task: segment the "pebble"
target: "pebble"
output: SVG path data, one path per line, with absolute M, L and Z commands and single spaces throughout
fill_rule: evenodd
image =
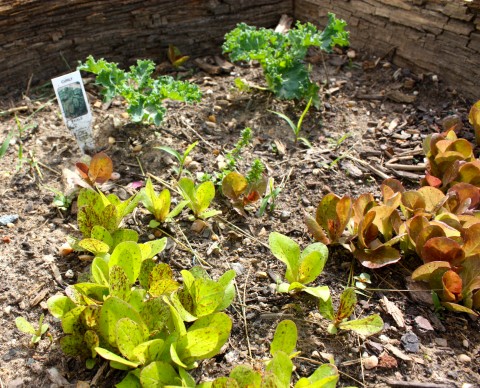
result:
M 15 227 L 16 226 L 12 223 L 7 223 L 6 226 L 11 229 Z
M 115 144 L 116 143 L 116 139 L 113 137 L 109 137 L 108 139 L 108 143 L 111 145 Z
M 236 272 L 237 275 L 241 275 L 245 272 L 245 268 L 242 264 L 238 263 L 232 263 L 231 265 L 232 269 Z
M 119 117 L 114 117 L 113 120 L 113 126 L 116 130 L 117 129 L 121 128 L 123 123 L 122 123 L 121 119 L 117 118 Z
M 377 356 L 373 355 L 372 356 L 365 358 L 362 359 L 362 362 L 365 369 L 369 370 L 374 368 L 378 366 L 379 361 Z
M 268 276 L 267 272 L 263 271 L 260 271 L 256 272 L 256 277 L 263 278 L 268 278 Z
M 110 177 L 111 180 L 116 180 L 120 179 L 121 175 L 117 172 L 112 172 L 111 176 Z
M 207 121 L 204 123 L 208 126 L 206 127 L 212 128 L 216 128 L 217 124 L 215 122 Z
M 401 342 L 405 350 L 412 353 L 417 353 L 419 350 L 420 345 L 418 337 L 412 332 L 406 332 L 401 338 Z
M 284 222 L 289 220 L 291 216 L 291 212 L 287 211 L 282 211 L 280 215 L 280 220 Z
M 132 148 L 133 153 L 134 152 L 140 152 L 142 149 L 143 148 L 141 144 L 138 144 L 136 145 Z
M 448 343 L 446 339 L 442 338 L 435 338 L 434 341 L 437 345 L 443 347 L 447 347 L 448 345 Z
M 469 341 L 466 339 L 465 338 L 462 342 L 462 345 L 466 348 L 468 349 L 469 347 Z
M 1 216 L 0 217 L 0 226 L 5 226 L 10 227 L 9 224 L 12 224 L 18 220 L 19 216 L 16 214 L 9 214 Z
M 155 235 L 153 234 L 149 234 L 148 237 L 149 240 L 154 240 L 155 239 Z
M 8 388 L 18 388 L 27 387 L 28 385 L 27 381 L 26 381 L 22 378 L 16 378 L 8 383 L 6 386 Z
M 471 357 L 467 356 L 469 355 L 463 354 L 461 354 L 457 356 L 458 360 L 459 361 L 463 363 L 470 363 L 471 361 Z
M 4 310 L 5 314 L 9 315 L 11 312 L 12 308 L 13 307 L 9 305 L 5 307 Z
M 70 279 L 74 278 L 75 275 L 73 270 L 70 269 L 65 272 L 65 277 Z

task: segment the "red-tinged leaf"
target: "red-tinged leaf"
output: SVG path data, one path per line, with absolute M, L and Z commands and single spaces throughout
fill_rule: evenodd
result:
M 413 246 L 416 246 L 416 241 L 422 230 L 429 226 L 429 222 L 427 218 L 426 217 L 421 215 L 418 215 L 411 218 L 406 221 L 406 228 L 409 238 L 412 243 Z
M 475 134 L 476 144 L 480 146 L 480 100 L 479 100 L 472 106 L 470 111 L 469 114 L 469 121 L 472 126 L 473 126 Z
M 480 188 L 468 183 L 462 183 L 458 183 L 452 186 L 448 191 L 449 194 L 455 194 L 460 207 L 463 203 L 469 202 L 468 208 L 473 209 L 477 208 L 477 207 L 480 202 Z M 461 214 L 458 211 L 457 214 Z
M 473 157 L 473 149 L 472 144 L 467 140 L 462 138 L 454 141 L 447 147 L 446 152 L 452 151 L 455 152 L 460 153 L 465 160 Z
M 339 201 L 340 201 L 340 197 L 332 193 L 329 193 L 323 197 L 317 207 L 316 214 L 316 220 L 319 225 L 326 231 L 330 239 L 334 240 L 336 226 L 338 221 L 337 216 L 337 212 L 336 207 Z
M 392 264 L 399 261 L 401 257 L 400 252 L 396 249 L 392 247 L 382 245 L 375 250 L 363 249 L 358 249 L 354 250 L 353 254 L 356 259 L 365 267 L 373 269 L 380 268 L 386 265 Z
M 442 305 L 446 308 L 451 311 L 462 313 L 466 313 L 475 316 L 479 317 L 479 314 L 471 309 L 456 303 L 447 302 L 443 302 Z
M 335 316 L 335 324 L 341 322 L 345 319 L 350 317 L 353 314 L 357 301 L 355 289 L 351 287 L 345 289 L 342 293 L 340 297 L 340 303 L 337 312 Z
M 440 208 L 445 201 L 446 197 L 444 193 L 440 190 L 434 187 L 429 186 L 425 186 L 418 189 L 418 193 L 420 194 L 424 201 L 425 205 L 425 210 L 428 212 L 432 212 L 436 209 Z
M 384 236 L 387 241 L 392 237 L 393 227 L 392 219 L 395 219 L 395 216 L 391 216 L 397 212 L 395 208 L 384 205 L 374 207 L 369 211 L 375 214 L 375 219 L 374 217 L 373 223 L 378 229 L 379 233 L 380 233 Z
M 459 168 L 461 164 L 461 162 L 457 160 L 447 167 L 444 172 L 442 178 L 443 186 L 446 186 L 452 182 L 457 178 L 459 172 Z
M 453 131 L 458 134 L 463 127 L 463 122 L 461 118 L 457 115 L 452 115 L 443 119 L 442 126 L 443 130 L 447 132 L 448 131 Z
M 85 163 L 81 162 L 77 162 L 76 165 L 77 170 L 80 176 L 85 179 L 88 178 L 88 172 L 89 168 Z
M 475 186 L 480 186 L 480 160 L 477 160 L 463 164 L 459 167 L 459 171 L 457 181 L 471 184 Z
M 472 301 L 472 308 L 478 310 L 476 309 L 480 310 L 480 290 L 478 290 L 473 294 Z
M 352 214 L 352 201 L 350 197 L 345 196 L 340 199 L 336 205 L 337 222 L 336 229 L 334 232 L 334 241 L 337 241 L 341 236 L 351 218 Z
M 462 247 L 465 253 L 465 256 L 468 257 L 473 255 L 480 254 L 480 223 L 472 225 L 466 229 L 462 232 L 462 236 L 464 241 L 464 243 Z
M 451 269 L 451 266 L 449 262 L 441 261 L 433 261 L 428 263 L 424 264 L 419 267 L 413 272 L 411 276 L 412 280 L 417 281 L 421 281 L 428 282 L 433 272 L 440 268 Z
M 256 202 L 257 201 L 261 198 L 261 196 L 257 191 L 253 191 L 244 196 L 243 202 L 244 204 L 245 205 Z
M 447 270 L 444 274 L 442 278 L 443 288 L 443 300 L 447 302 L 456 302 L 462 299 L 461 297 L 462 287 L 462 280 L 458 274 L 452 270 Z
M 396 208 L 400 205 L 401 200 L 401 196 L 405 189 L 399 180 L 392 178 L 384 180 L 380 188 L 381 190 L 384 204 L 391 207 Z
M 465 253 L 459 243 L 448 237 L 435 237 L 427 240 L 422 248 L 421 253 L 421 257 L 425 263 L 436 261 L 445 261 L 450 263 L 455 266 L 460 264 L 465 258 Z
M 372 223 L 375 217 L 375 213 L 373 211 L 369 211 L 360 222 L 358 226 L 358 242 L 361 249 L 369 248 L 370 243 L 378 236 L 378 228 Z
M 417 191 L 406 191 L 402 193 L 401 204 L 401 209 L 404 214 L 406 218 L 410 218 L 412 214 L 417 214 L 424 211 L 426 206 L 425 200 L 421 194 Z
M 437 237 L 445 237 L 445 233 L 441 227 L 437 225 L 430 225 L 429 225 L 420 230 L 417 236 L 411 235 L 412 240 L 415 244 L 417 254 L 421 257 L 422 250 L 425 243 L 432 238 Z
M 88 175 L 91 181 L 101 184 L 109 180 L 112 174 L 113 170 L 113 164 L 111 159 L 105 153 L 101 152 L 93 156 L 89 166 Z
M 480 290 L 480 255 L 476 255 L 468 258 L 463 262 L 459 272 L 460 277 L 462 278 L 463 286 L 462 294 L 463 298 L 463 304 L 468 307 L 472 307 L 474 305 L 473 296 L 474 292 L 479 293 L 475 290 Z
M 434 187 L 441 187 L 442 183 L 442 181 L 438 178 L 432 175 L 427 171 L 426 173 L 425 180 L 428 185 Z
M 248 185 L 248 183 L 244 176 L 236 172 L 232 172 L 227 174 L 222 181 L 222 192 L 225 196 L 234 201 L 238 200 L 240 196 L 244 193 Z
M 312 235 L 315 240 L 321 242 L 326 245 L 330 245 L 330 241 L 321 227 L 316 221 L 313 217 L 308 214 L 305 213 L 305 222 L 308 230 Z
M 360 222 L 364 217 L 365 214 L 373 207 L 377 205 L 372 194 L 370 193 L 360 195 L 353 203 L 354 221 L 355 225 L 358 226 Z

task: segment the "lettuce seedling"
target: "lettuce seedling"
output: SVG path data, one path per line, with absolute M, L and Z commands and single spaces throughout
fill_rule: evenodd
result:
M 181 177 L 185 164 L 187 158 L 191 151 L 195 148 L 198 143 L 198 141 L 196 141 L 188 146 L 186 150 L 181 154 L 177 151 L 171 148 L 166 146 L 161 146 L 155 147 L 153 148 L 158 149 L 166 152 L 175 157 L 179 163 L 179 166 L 177 170 L 176 168 L 177 175 L 177 179 L 178 181 Z
M 329 297 L 325 300 L 319 298 L 319 312 L 323 317 L 332 321 L 327 330 L 331 334 L 336 334 L 339 329 L 353 331 L 361 335 L 368 336 L 377 333 L 383 329 L 384 323 L 380 316 L 376 314 L 360 319 L 348 320 L 349 317 L 353 314 L 357 301 L 355 289 L 350 287 L 343 291 L 340 297 L 340 304 L 335 314 L 331 297 Z
M 149 178 L 146 183 L 146 187 L 140 191 L 140 200 L 148 211 L 152 213 L 155 219 L 150 222 L 149 226 L 153 228 L 157 227 L 161 223 L 171 219 L 180 213 L 183 208 L 187 205 L 187 201 L 182 201 L 170 212 L 171 198 L 170 191 L 167 189 L 162 190 L 158 195 L 155 191 L 151 179 Z
M 222 213 L 221 211 L 213 210 L 208 210 L 211 202 L 215 196 L 215 187 L 212 181 L 203 182 L 195 187 L 194 181 L 188 178 L 182 178 L 178 181 L 178 185 L 181 194 L 185 201 L 185 205 L 189 207 L 193 212 L 195 217 L 205 219 Z
M 189 103 L 201 101 L 201 92 L 197 85 L 186 82 L 178 81 L 169 76 L 163 76 L 155 79 L 151 77 L 155 69 L 155 62 L 148 60 L 138 60 L 136 66 L 131 66 L 129 72 L 120 69 L 116 63 L 108 62 L 103 59 L 97 61 L 90 55 L 84 64 L 80 64 L 78 69 L 96 74 L 96 82 L 103 87 L 103 94 L 106 101 L 110 101 L 116 96 L 122 96 L 126 101 L 128 105 L 127 111 L 132 121 L 160 125 L 163 120 L 166 110 L 162 103 L 165 98 L 182 101 Z
M 84 164 L 86 163 L 80 162 L 76 163 L 76 167 L 79 174 L 82 179 L 89 185 L 93 187 L 97 184 L 102 184 L 109 180 L 112 174 L 113 170 L 113 162 L 105 153 L 101 152 L 96 154 L 92 157 L 89 165 Z
M 298 22 L 295 27 L 284 34 L 270 29 L 252 27 L 242 23 L 238 24 L 236 28 L 225 35 L 225 41 L 223 45 L 223 52 L 228 53 L 233 61 L 246 61 L 257 60 L 262 66 L 268 87 L 276 96 L 282 99 L 312 99 L 314 105 L 318 108 L 320 103 L 318 93 L 320 87 L 310 80 L 310 71 L 305 64 L 305 59 L 309 47 L 318 47 L 322 50 L 330 52 L 335 45 L 344 46 L 348 45 L 348 33 L 344 29 L 347 24 L 330 13 L 328 17 L 328 24 L 322 32 L 318 31 L 316 27 L 310 23 L 303 24 Z
M 184 56 L 177 47 L 171 44 L 169 44 L 167 55 L 170 62 L 174 68 L 177 68 L 183 65 L 190 57 L 188 56 Z
M 23 317 L 16 317 L 15 322 L 17 329 L 24 333 L 32 335 L 30 342 L 30 346 L 36 345 L 41 339 L 43 335 L 47 332 L 49 328 L 49 324 L 43 324 L 44 314 L 41 314 L 38 323 L 38 328 L 35 330 L 34 326 Z
M 285 279 L 290 283 L 280 283 L 277 288 L 279 292 L 288 292 L 298 290 L 306 292 L 318 298 L 328 298 L 329 292 L 327 286 L 307 287 L 306 284 L 314 281 L 321 273 L 328 257 L 328 248 L 322 243 L 315 243 L 308 246 L 302 251 L 297 243 L 288 237 L 276 232 L 272 232 L 269 236 L 269 246 L 272 254 L 286 265 Z
M 92 230 L 96 226 L 101 226 L 111 234 L 118 229 L 125 216 L 132 212 L 140 200 L 139 196 L 135 195 L 122 202 L 115 194 L 110 194 L 106 196 L 101 192 L 97 192 L 93 190 L 82 189 L 79 194 L 77 201 L 78 207 L 77 221 L 80 230 L 85 237 L 90 237 Z

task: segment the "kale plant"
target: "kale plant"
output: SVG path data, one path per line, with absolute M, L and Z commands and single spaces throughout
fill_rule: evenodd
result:
M 200 101 L 201 93 L 197 85 L 186 82 L 178 81 L 169 76 L 162 76 L 156 79 L 151 77 L 155 69 L 155 63 L 150 60 L 138 60 L 136 66 L 131 66 L 129 72 L 120 69 L 116 63 L 108 62 L 103 59 L 97 61 L 90 55 L 84 64 L 80 64 L 78 69 L 96 74 L 96 83 L 104 87 L 103 94 L 106 102 L 117 96 L 122 96 L 128 103 L 127 111 L 132 121 L 160 125 L 166 112 L 166 108 L 162 104 L 162 100 L 167 98 L 191 103 Z
M 230 53 L 230 58 L 234 61 L 244 61 L 257 60 L 263 68 L 268 87 L 277 97 L 288 100 L 295 99 L 300 100 L 313 98 L 314 106 L 319 107 L 319 99 L 318 94 L 319 86 L 310 80 L 310 71 L 306 66 L 304 62 L 309 47 L 317 47 L 329 53 L 335 45 L 344 46 L 349 44 L 348 38 L 349 33 L 344 30 L 346 22 L 337 18 L 331 12 L 328 17 L 328 24 L 321 33 L 312 23 L 303 24 L 297 21 L 296 27 L 283 34 L 270 29 L 252 27 L 240 22 L 234 30 L 226 34 L 222 52 Z

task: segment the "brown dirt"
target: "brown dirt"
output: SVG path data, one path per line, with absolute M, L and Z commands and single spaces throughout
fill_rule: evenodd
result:
M 446 312 L 440 319 L 429 305 L 420 304 L 407 289 L 406 278 L 418 263 L 415 259 L 405 259 L 399 264 L 376 271 L 363 269 L 342 249 L 332 249 L 326 268 L 316 283 L 330 286 L 335 300 L 347 282 L 351 267 L 356 275 L 366 272 L 372 275 L 372 288 L 383 290 L 366 292 L 355 311 L 358 317 L 379 312 L 386 323 L 384 331 L 365 340 L 351 333 L 326 334 L 327 322 L 319 317 L 314 301 L 306 296 L 292 297 L 276 294 L 273 289 L 275 274 L 283 275 L 284 269 L 265 246 L 272 230 L 292 237 L 304 247 L 311 241 L 303 221 L 303 210 L 313 214 L 320 197 L 330 191 L 354 196 L 373 191 L 376 195 L 382 179 L 372 168 L 399 179 L 408 187 L 417 187 L 420 172 L 404 172 L 383 167 L 389 156 L 416 149 L 427 134 L 441 129 L 441 118 L 456 113 L 465 121 L 464 137 L 472 139 L 471 128 L 465 120 L 471 101 L 466 101 L 453 90 L 445 90 L 430 74 L 418 75 L 394 67 L 380 59 L 373 70 L 359 59 L 349 60 L 343 52 L 326 57 L 328 82 L 322 61 L 312 59 L 313 77 L 323 85 L 324 105 L 319 111 L 311 109 L 303 125 L 303 135 L 313 143 L 312 149 L 294 145 L 289 126 L 268 110 L 279 111 L 298 119 L 303 106 L 275 99 L 267 92 L 240 93 L 233 86 L 234 77 L 240 76 L 252 83 L 263 85 L 262 70 L 252 65 L 236 66 L 233 74 L 212 76 L 192 67 L 193 72 L 180 74 L 201 87 L 204 96 L 200 104 L 189 106 L 173 102 L 167 103 L 168 115 L 161 128 L 129 124 L 122 114 L 122 103 L 116 100 L 109 108 L 96 103 L 100 97 L 95 85 L 87 85 L 95 118 L 95 133 L 98 146 L 105 147 L 121 177 L 110 190 L 122 197 L 133 191 L 126 186 L 133 181 L 143 180 L 142 169 L 171 183 L 174 179 L 171 159 L 153 146 L 167 145 L 181 151 L 195 140 L 200 141 L 193 153 L 192 174 L 218 171 L 215 154 L 231 149 L 245 126 L 253 128 L 254 140 L 239 160 L 239 170 L 245 172 L 254 158 L 261 158 L 277 185 L 284 183 L 274 211 L 257 218 L 253 209 L 245 219 L 237 214 L 224 198 L 216 198 L 214 207 L 223 211 L 222 218 L 210 220 L 206 231 L 198 235 L 190 230 L 191 222 L 182 217 L 169 229 L 181 243 L 169 245 L 165 258 L 176 272 L 195 263 L 192 254 L 184 247 L 187 243 L 209 263 L 208 271 L 215 277 L 232 266 L 237 270 L 238 297 L 228 312 L 234 323 L 230 341 L 220 355 L 201 364 L 194 373 L 199 381 L 227 373 L 238 363 L 257 363 L 268 354 L 268 347 L 277 323 L 288 317 L 299 325 L 301 358 L 295 359 L 296 375 L 305 377 L 328 353 L 333 355 L 341 374 L 340 386 L 387 386 L 392 380 L 437 383 L 451 388 L 480 382 L 480 323 L 466 316 Z M 16 114 L 22 124 L 34 123 L 0 160 L 0 215 L 18 214 L 19 218 L 12 227 L 0 226 L 0 271 L 2 275 L 0 323 L 3 333 L 0 348 L 0 382 L 2 386 L 49 386 L 54 383 L 47 370 L 54 367 L 74 386 L 79 381 L 91 382 L 99 369 L 87 370 L 82 362 L 62 355 L 57 343 L 62 334 L 59 323 L 46 312 L 46 300 L 77 280 L 88 268 L 89 262 L 80 261 L 76 253 L 63 257 L 57 253 L 69 234 L 78 236 L 75 213 L 60 211 L 52 205 L 54 195 L 49 188 L 65 191 L 66 183 L 61 174 L 62 168 L 71 168 L 82 156 L 74 140 L 64 126 L 49 88 L 32 91 L 29 101 L 4 101 L 2 110 L 29 104 L 32 110 Z M 20 315 L 35 323 L 44 312 L 54 343 L 44 338 L 36 349 L 28 348 L 28 338 L 15 328 L 14 319 Z M 139 209 L 126 223 L 142 233 L 145 241 L 151 232 L 146 226 L 151 217 Z M 400 308 L 407 326 L 401 329 L 379 302 L 383 295 Z M 420 350 L 414 354 L 405 351 L 399 340 L 408 330 L 418 335 Z M 14 115 L 7 114 L 0 117 L 0 135 L 2 139 L 16 126 Z M 106 369 L 98 377 L 98 386 L 112 386 L 121 373 Z M 363 368 L 359 358 L 379 356 L 380 366 L 370 370 Z M 421 316 L 429 321 L 434 330 L 423 330 L 414 319 Z M 18 146 L 21 140 L 26 162 L 18 169 Z M 421 153 L 403 163 L 414 165 L 423 162 Z M 397 100 L 416 94 L 414 103 L 402 103 Z M 207 124 L 210 115 L 215 115 L 217 125 Z M 460 362 L 458 355 L 467 355 L 472 361 Z M 108 137 L 116 139 L 115 144 L 108 146 Z M 395 349 L 404 353 L 409 359 L 402 359 Z M 215 241 L 220 249 L 209 252 Z M 245 322 L 241 310 L 242 303 L 245 307 Z

